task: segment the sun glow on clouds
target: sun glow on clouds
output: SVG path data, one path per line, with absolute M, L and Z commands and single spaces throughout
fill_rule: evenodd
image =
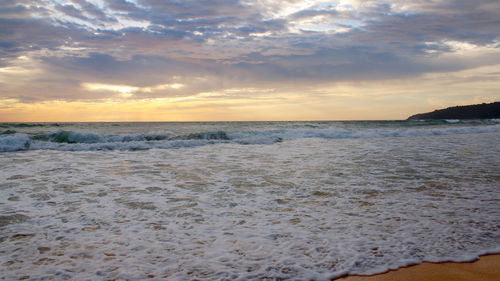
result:
M 136 87 L 124 85 L 113 85 L 109 84 L 89 83 L 83 83 L 82 86 L 87 89 L 92 91 L 99 90 L 103 90 L 116 92 L 123 93 L 130 93 L 138 90 L 139 88 L 140 87 Z
M 450 48 L 453 52 L 459 55 L 475 55 L 487 53 L 497 53 L 500 46 L 500 42 L 496 42 L 494 43 L 481 46 L 468 42 L 460 41 L 446 40 L 441 43 Z
M 106 91 L 115 92 L 119 93 L 121 97 L 127 98 L 128 97 L 133 97 L 134 93 L 141 92 L 149 93 L 153 92 L 158 91 L 169 89 L 177 90 L 184 87 L 185 85 L 180 83 L 166 84 L 162 84 L 151 87 L 140 87 L 125 85 L 106 84 L 98 83 L 82 83 L 81 85 L 84 89 L 92 91 Z
M 14 99 L 3 100 L 0 104 L 0 120 L 24 122 L 35 121 L 170 121 L 225 121 L 248 120 L 255 121 L 278 120 L 332 120 L 333 115 L 335 120 L 403 119 L 414 113 L 429 111 L 438 106 L 447 106 L 496 101 L 496 89 L 500 88 L 500 80 L 494 78 L 500 70 L 500 66 L 489 66 L 458 72 L 452 76 L 445 73 L 433 73 L 424 75 L 418 78 L 396 79 L 388 81 L 342 82 L 319 86 L 305 85 L 301 87 L 291 87 L 284 89 L 250 87 L 246 88 L 231 88 L 202 92 L 188 96 L 141 99 L 115 99 L 109 98 L 102 101 L 49 101 L 33 104 L 26 104 Z M 130 94 L 145 88 L 125 85 L 89 83 L 85 85 L 97 91 L 106 91 L 122 94 Z M 173 84 L 163 84 L 158 88 L 172 89 Z M 444 94 L 442 89 L 451 87 L 452 91 Z M 414 104 L 423 99 L 425 104 Z M 456 84 L 457 80 L 463 81 L 463 84 Z M 470 95 L 473 90 L 476 95 Z
M 7 60 L 8 66 L 0 67 L 0 83 L 6 83 L 3 85 L 0 84 L 0 91 L 2 86 L 6 86 L 18 84 L 23 84 L 32 79 L 37 77 L 42 74 L 43 70 L 40 67 L 39 63 L 27 56 L 20 56 L 13 59 Z

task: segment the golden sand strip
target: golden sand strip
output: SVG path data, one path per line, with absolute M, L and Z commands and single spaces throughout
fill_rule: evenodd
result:
M 426 262 L 416 265 L 405 267 L 379 274 L 367 276 L 353 275 L 338 279 L 335 281 L 389 281 L 400 280 L 423 281 L 433 280 L 448 281 L 485 281 L 500 280 L 500 254 L 495 255 L 486 255 L 475 261 L 462 263 L 450 262 L 436 263 Z

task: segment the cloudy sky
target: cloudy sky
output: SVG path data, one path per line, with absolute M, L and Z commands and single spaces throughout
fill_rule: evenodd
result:
M 415 113 L 453 105 L 498 101 L 500 97 L 500 1 L 440 0 L 361 1 L 357 0 L 318 1 L 308 0 L 69 0 L 0 0 L 0 121 L 170 121 L 227 120 L 326 120 L 403 119 Z

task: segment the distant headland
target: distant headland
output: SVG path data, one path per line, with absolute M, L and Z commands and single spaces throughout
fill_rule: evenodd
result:
M 419 120 L 442 119 L 493 119 L 500 118 L 500 102 L 495 102 L 487 104 L 486 103 L 474 105 L 460 106 L 451 107 L 444 109 L 436 110 L 432 112 L 418 114 L 410 116 L 407 120 Z

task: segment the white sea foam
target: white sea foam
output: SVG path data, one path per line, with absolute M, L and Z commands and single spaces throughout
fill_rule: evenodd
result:
M 176 134 L 168 131 L 149 133 L 127 134 L 107 134 L 77 131 L 58 130 L 48 133 L 29 135 L 21 133 L 0 135 L 0 151 L 8 151 L 44 149 L 68 151 L 119 150 L 143 150 L 156 148 L 163 149 L 185 147 L 193 147 L 203 145 L 221 143 L 256 144 L 271 144 L 283 141 L 305 138 L 350 139 L 384 138 L 416 136 L 417 137 L 439 135 L 472 134 L 500 132 L 500 124 L 493 123 L 484 125 L 449 126 L 407 127 L 403 126 L 377 127 L 360 127 L 354 126 L 342 127 L 337 125 L 317 127 L 313 126 L 301 126 L 297 128 L 291 127 L 280 129 L 240 130 L 222 131 L 194 132 L 183 134 Z
M 2 153 L 0 160 L 0 275 L 9 280 L 16 280 L 26 275 L 35 280 L 46 279 L 98 280 L 117 279 L 142 280 L 148 278 L 174 280 L 257 280 L 261 279 L 326 280 L 345 274 L 370 274 L 422 261 L 471 260 L 481 254 L 500 251 L 500 218 L 498 180 L 500 146 L 496 126 L 434 128 L 420 131 L 414 128 L 359 130 L 352 128 L 302 128 L 237 131 L 226 130 L 227 139 L 221 134 L 205 134 L 201 139 L 190 132 L 173 134 L 169 139 L 145 141 L 141 140 L 100 143 L 61 143 L 33 140 L 22 134 L 2 135 L 2 141 L 18 145 L 16 139 L 31 140 L 30 146 L 51 145 L 53 150 L 42 150 L 40 146 L 28 151 Z M 241 145 L 238 141 L 252 138 L 258 143 L 277 137 L 283 137 L 268 144 Z M 115 146 L 111 151 L 89 151 L 89 147 L 101 147 L 105 145 Z M 135 145 L 149 150 L 127 151 Z M 77 147 L 76 152 L 58 151 Z M 178 149 L 163 149 L 162 145 L 169 145 Z
M 0 152 L 6 152 L 15 151 L 26 150 L 30 148 L 31 141 L 29 137 L 27 135 L 23 134 L 8 134 L 10 135 L 6 135 L 0 136 Z

